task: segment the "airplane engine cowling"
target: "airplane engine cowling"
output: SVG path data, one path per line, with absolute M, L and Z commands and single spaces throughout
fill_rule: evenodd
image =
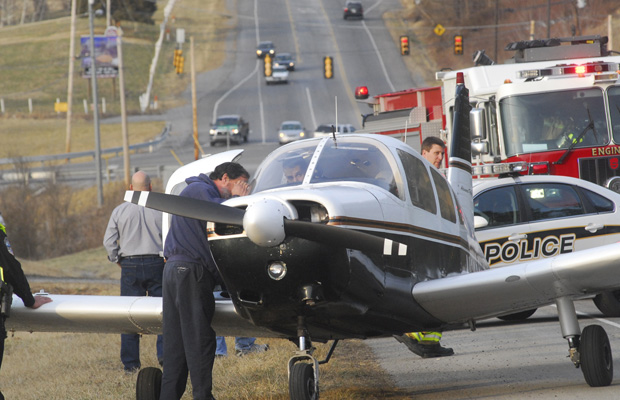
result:
M 276 246 L 283 242 L 286 236 L 284 226 L 284 218 L 293 219 L 297 218 L 296 212 L 290 205 L 276 198 L 265 197 L 251 203 L 247 207 L 243 220 L 243 227 L 248 238 L 257 245 L 265 247 L 271 247 Z

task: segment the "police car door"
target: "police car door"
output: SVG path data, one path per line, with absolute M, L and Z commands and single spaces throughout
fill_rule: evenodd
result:
M 523 212 L 517 189 L 516 190 L 514 183 L 489 189 L 477 194 L 474 199 L 474 213 L 478 220 L 483 221 L 482 226 L 476 221 L 476 237 L 489 264 L 492 268 L 506 265 L 519 260 L 523 249 L 527 252 L 528 242 L 528 233 L 531 229 Z
M 528 240 L 530 244 L 529 253 L 534 259 L 554 256 L 560 254 L 586 249 L 618 241 L 618 232 L 612 232 L 613 221 L 618 219 L 613 202 L 602 195 L 578 186 L 562 183 L 546 182 L 544 183 L 526 183 L 518 185 L 528 206 L 530 225 L 531 230 L 528 234 Z

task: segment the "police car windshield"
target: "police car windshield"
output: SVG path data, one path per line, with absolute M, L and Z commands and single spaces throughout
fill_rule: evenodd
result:
M 384 188 L 395 194 L 397 193 L 397 167 L 387 147 L 375 140 L 357 137 L 341 137 L 336 144 L 331 138 L 321 139 L 313 139 L 291 144 L 276 150 L 261 164 L 252 183 L 252 193 L 275 188 L 297 186 L 303 183 L 311 183 L 340 182 L 349 181 L 367 183 Z

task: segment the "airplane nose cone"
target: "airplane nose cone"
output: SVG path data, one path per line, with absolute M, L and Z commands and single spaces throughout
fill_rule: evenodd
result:
M 278 245 L 284 241 L 285 237 L 284 225 L 283 218 L 293 219 L 293 215 L 288 207 L 280 201 L 272 198 L 264 198 L 248 204 L 243 220 L 243 227 L 249 239 L 257 245 L 265 247 L 270 247 Z

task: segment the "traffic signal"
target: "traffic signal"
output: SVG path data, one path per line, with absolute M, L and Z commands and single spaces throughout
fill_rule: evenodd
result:
M 455 35 L 454 38 L 454 54 L 457 55 L 462 55 L 463 53 L 463 36 L 461 35 Z
M 176 49 L 175 52 L 173 63 L 175 70 L 177 74 L 181 74 L 183 73 L 184 63 L 184 57 L 182 54 L 182 50 L 180 49 Z
M 333 78 L 333 61 L 332 57 L 328 56 L 327 56 L 325 57 L 324 58 L 324 77 L 325 79 L 329 79 Z
M 409 38 L 410 37 L 402 35 L 404 36 L 400 36 L 400 49 L 401 55 L 409 55 L 410 51 L 409 50 Z
M 264 76 L 268 77 L 272 76 L 272 60 L 269 54 L 266 54 L 264 57 Z

